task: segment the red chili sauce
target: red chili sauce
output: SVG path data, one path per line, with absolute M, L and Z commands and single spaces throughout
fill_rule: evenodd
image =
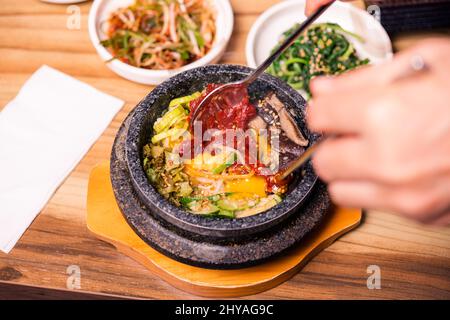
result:
M 203 131 L 210 129 L 247 129 L 248 123 L 256 114 L 256 109 L 254 105 L 250 103 L 246 87 L 239 87 L 241 88 L 230 89 L 225 91 L 213 99 L 208 105 L 203 107 L 204 109 L 197 119 L 203 123 Z M 190 102 L 191 114 L 194 112 L 204 98 L 213 90 L 221 86 L 220 84 L 208 84 L 202 95 L 198 98 Z

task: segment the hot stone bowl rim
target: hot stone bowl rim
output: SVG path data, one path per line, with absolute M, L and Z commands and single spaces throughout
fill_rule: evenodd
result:
M 157 101 L 163 96 L 172 93 L 171 100 L 182 94 L 173 93 L 173 89 L 191 81 L 195 78 L 224 73 L 223 77 L 234 75 L 242 78 L 254 69 L 237 65 L 208 65 L 183 72 L 167 80 L 152 90 L 135 108 L 130 115 L 130 123 L 125 142 L 125 154 L 128 170 L 135 190 L 138 196 L 147 208 L 156 216 L 186 231 L 206 236 L 230 237 L 262 231 L 289 217 L 307 197 L 312 189 L 317 179 L 310 162 L 305 165 L 303 169 L 305 173 L 296 186 L 284 197 L 282 202 L 276 206 L 259 214 L 238 219 L 208 218 L 190 213 L 172 204 L 159 193 L 148 180 L 143 168 L 140 148 L 143 143 L 139 143 L 142 136 L 142 130 L 152 130 L 149 128 L 145 128 L 146 118 Z M 256 82 L 263 82 L 274 89 L 278 97 L 282 96 L 289 99 L 291 108 L 297 109 L 294 118 L 312 144 L 317 140 L 318 135 L 310 132 L 306 127 L 304 118 L 306 102 L 300 94 L 281 80 L 268 74 L 263 74 Z M 303 183 L 308 188 L 300 188 Z

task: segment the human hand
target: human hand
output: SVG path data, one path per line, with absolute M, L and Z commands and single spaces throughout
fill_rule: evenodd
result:
M 318 149 L 313 159 L 313 164 L 318 175 L 327 182 L 330 194 L 335 203 L 346 206 L 394 211 L 423 222 L 447 225 L 450 221 L 450 59 L 450 40 L 429 39 L 414 48 L 397 55 L 393 61 L 380 66 L 365 67 L 335 78 L 317 78 L 312 81 L 311 86 L 313 100 L 309 108 L 307 117 L 310 128 L 315 131 L 338 135 L 338 137 L 324 142 Z M 394 81 L 397 76 L 409 68 L 411 59 L 419 55 L 427 62 L 428 70 L 400 80 Z
M 306 3 L 305 14 L 308 16 L 315 12 L 319 7 L 328 3 L 332 1 L 333 0 L 307 0 Z

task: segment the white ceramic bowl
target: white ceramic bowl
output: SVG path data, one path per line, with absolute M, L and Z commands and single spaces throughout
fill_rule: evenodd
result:
M 210 0 L 216 11 L 216 33 L 213 46 L 209 52 L 203 57 L 189 64 L 177 69 L 167 70 L 153 70 L 135 67 L 113 58 L 112 54 L 104 47 L 99 42 L 107 38 L 101 28 L 101 24 L 109 18 L 110 13 L 118 8 L 129 6 L 134 0 L 95 0 L 90 10 L 88 24 L 90 39 L 102 60 L 106 62 L 109 68 L 119 75 L 129 80 L 143 84 L 156 85 L 171 77 L 176 74 L 189 69 L 217 62 L 223 54 L 225 50 L 232 33 L 234 21 L 232 8 L 228 0 Z
M 365 39 L 364 44 L 350 37 L 347 37 L 355 47 L 358 54 L 361 58 L 369 58 L 371 63 L 376 64 L 380 63 L 392 58 L 392 48 L 390 39 L 386 32 L 379 22 L 368 13 L 349 4 L 338 1 L 333 4 L 315 23 L 329 22 L 336 23 L 345 29 L 360 35 Z M 282 33 L 289 29 L 296 23 L 302 22 L 306 17 L 304 14 L 305 0 L 290 0 L 281 2 L 271 7 L 260 16 L 253 25 L 247 38 L 246 45 L 246 57 L 248 66 L 255 68 L 260 64 L 269 56 L 272 49 L 278 42 Z

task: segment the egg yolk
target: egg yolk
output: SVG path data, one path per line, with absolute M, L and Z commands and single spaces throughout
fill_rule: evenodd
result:
M 257 195 L 261 197 L 266 197 L 266 181 L 263 177 L 257 176 L 253 176 L 245 179 L 239 179 L 227 181 L 225 183 L 225 192 L 231 192 L 236 193 L 234 192 L 251 193 Z

